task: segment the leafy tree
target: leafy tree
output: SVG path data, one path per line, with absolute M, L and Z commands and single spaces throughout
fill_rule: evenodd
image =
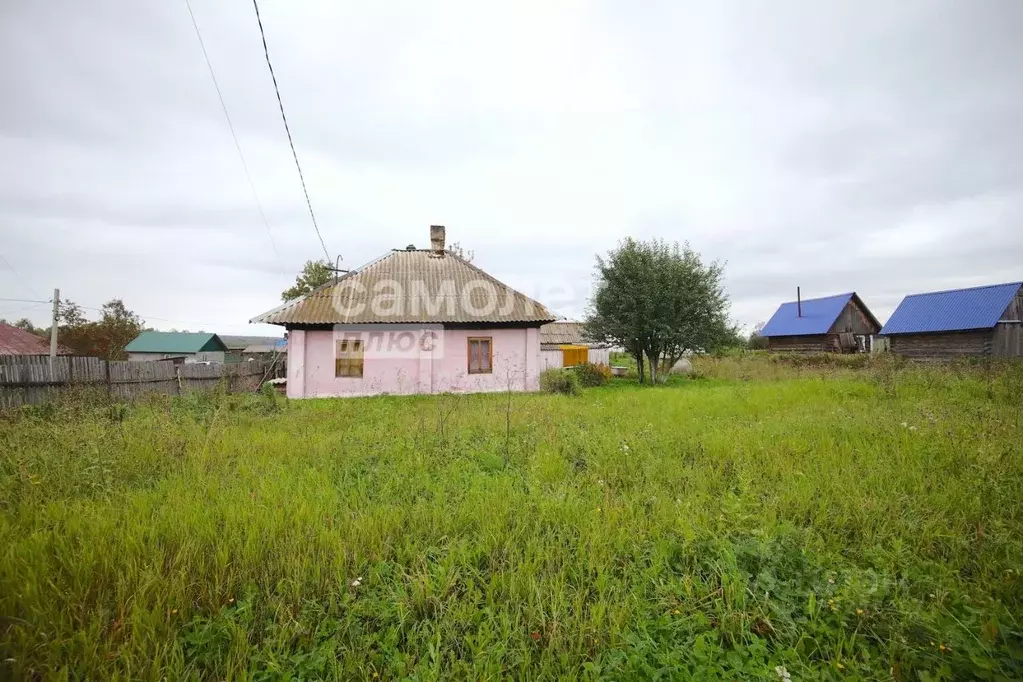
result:
M 62 301 L 58 308 L 58 338 L 61 343 L 78 354 L 99 357 L 109 360 L 126 359 L 125 346 L 143 330 L 143 322 L 139 316 L 127 308 L 121 299 L 113 299 L 101 307 L 101 317 L 99 321 L 90 321 L 86 319 L 80 306 L 69 300 Z
M 58 307 L 57 319 L 59 327 L 66 327 L 70 328 L 79 326 L 85 324 L 87 321 L 81 307 L 69 299 L 66 299 L 59 302 Z
M 127 355 L 124 351 L 125 346 L 138 336 L 143 328 L 143 321 L 138 315 L 126 308 L 122 299 L 113 299 L 102 306 L 101 312 L 101 319 L 96 325 L 96 342 L 99 356 L 108 359 L 126 359 Z
M 754 328 L 748 337 L 746 345 L 749 350 L 766 350 L 768 347 L 768 339 L 762 335 L 762 330 L 765 325 L 761 320 Z
M 305 295 L 330 281 L 334 276 L 331 264 L 324 260 L 310 261 L 305 263 L 301 272 L 296 278 L 295 285 L 283 291 L 281 295 L 283 301 L 290 301 Z
M 464 249 L 459 242 L 454 242 L 447 247 L 448 251 L 468 262 L 472 262 L 474 258 L 474 251 Z
M 717 262 L 704 264 L 699 255 L 687 244 L 669 243 L 658 239 L 642 242 L 627 238 L 605 258 L 597 257 L 596 272 L 596 289 L 586 321 L 587 334 L 592 338 L 621 346 L 636 359 L 641 382 L 645 380 L 644 365 L 648 365 L 651 382 L 660 381 L 685 352 L 708 351 L 733 343 L 737 333 L 728 318 L 728 298 L 722 287 L 723 265 Z
M 7 324 L 14 327 L 40 336 L 48 334 L 48 329 L 39 328 L 35 327 L 29 318 L 22 318 L 16 321 L 9 321 L 0 317 L 0 323 Z

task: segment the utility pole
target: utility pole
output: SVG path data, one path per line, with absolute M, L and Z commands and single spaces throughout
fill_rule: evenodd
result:
M 58 319 L 60 292 L 59 288 L 54 288 L 51 328 L 50 341 L 49 364 L 50 380 L 54 382 L 54 368 L 57 351 Z
M 340 253 L 335 260 L 335 266 L 331 269 L 328 264 L 328 268 L 334 272 L 334 284 L 336 285 L 338 281 L 338 273 L 348 273 L 350 270 L 339 269 L 339 262 L 341 258 Z

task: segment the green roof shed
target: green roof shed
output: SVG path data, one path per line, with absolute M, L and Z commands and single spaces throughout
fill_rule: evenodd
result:
M 217 334 L 213 333 L 143 331 L 125 347 L 125 351 L 132 353 L 161 353 L 166 354 L 177 353 L 186 354 L 204 352 L 227 351 L 227 347 Z

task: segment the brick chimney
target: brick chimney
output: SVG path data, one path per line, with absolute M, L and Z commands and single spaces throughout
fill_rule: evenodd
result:
M 441 225 L 430 225 L 430 237 L 431 249 L 435 255 L 443 255 L 445 248 L 445 227 Z

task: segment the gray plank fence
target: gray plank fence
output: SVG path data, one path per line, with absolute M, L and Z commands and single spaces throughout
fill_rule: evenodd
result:
M 56 397 L 62 392 L 78 387 L 96 387 L 106 391 L 112 397 L 123 400 L 150 393 L 174 395 L 197 390 L 207 390 L 215 387 L 223 380 L 230 392 L 256 391 L 267 372 L 269 362 L 255 361 L 232 364 L 185 364 L 175 365 L 169 362 L 151 361 L 143 362 L 107 361 L 94 357 L 59 356 L 55 359 L 52 374 L 48 355 L 17 356 L 0 355 L 0 408 L 43 403 Z

